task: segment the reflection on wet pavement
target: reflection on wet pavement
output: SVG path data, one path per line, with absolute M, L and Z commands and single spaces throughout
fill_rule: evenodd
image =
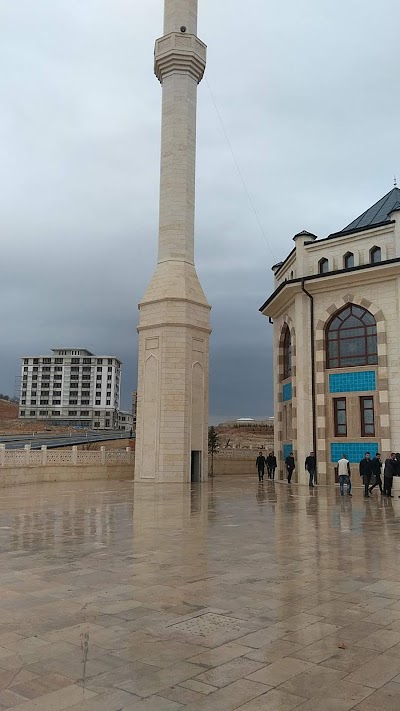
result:
M 264 710 L 343 711 L 354 708 L 363 711 L 400 709 L 400 501 L 374 497 L 365 501 L 357 490 L 353 498 L 341 498 L 335 489 L 312 490 L 278 483 L 229 478 L 212 480 L 207 486 L 154 485 L 123 482 L 90 482 L 31 486 L 0 490 L 0 709 L 49 711 L 70 708 L 82 711 L 171 711 L 186 708 L 196 711 Z

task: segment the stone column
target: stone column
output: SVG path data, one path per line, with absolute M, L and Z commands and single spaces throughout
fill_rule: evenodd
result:
M 139 344 L 135 479 L 165 482 L 189 482 L 191 478 L 191 462 L 198 459 L 201 479 L 206 479 L 208 462 L 207 455 L 209 320 L 209 306 L 194 268 L 194 230 L 197 85 L 202 79 L 206 62 L 206 47 L 197 37 L 197 0 L 165 0 L 164 36 L 155 43 L 155 73 L 162 85 L 162 132 L 158 261 L 155 273 L 139 306 Z
M 296 396 L 297 418 L 297 459 L 296 466 L 299 484 L 308 484 L 308 475 L 305 471 L 305 458 L 313 449 L 312 408 L 311 367 L 311 337 L 310 314 L 310 299 L 301 291 L 295 298 L 296 346 Z
M 41 450 L 41 464 L 42 466 L 46 466 L 47 460 L 47 447 L 46 445 L 42 445 Z

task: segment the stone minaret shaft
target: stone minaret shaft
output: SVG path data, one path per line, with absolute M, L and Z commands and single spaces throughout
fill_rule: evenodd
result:
M 138 397 L 135 479 L 183 482 L 207 478 L 208 361 L 209 341 L 209 306 L 200 285 L 194 266 L 194 234 L 197 88 L 203 76 L 206 62 L 206 47 L 197 37 L 197 0 L 164 0 L 164 36 L 155 43 L 155 72 L 162 85 L 162 132 L 158 261 L 156 270 L 140 305 L 139 330 Z

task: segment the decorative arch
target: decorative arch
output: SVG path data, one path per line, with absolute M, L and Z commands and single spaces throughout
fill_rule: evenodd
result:
M 319 463 L 319 470 L 321 474 L 326 474 L 327 455 L 326 450 L 326 428 L 325 421 L 326 409 L 325 386 L 325 327 L 335 313 L 341 311 L 345 305 L 350 304 L 357 305 L 370 312 L 374 317 L 376 322 L 378 358 L 377 363 L 378 385 L 377 385 L 380 413 L 380 425 L 382 445 L 382 450 L 390 452 L 391 448 L 389 418 L 388 362 L 385 319 L 382 310 L 375 304 L 361 295 L 361 294 L 345 294 L 339 301 L 332 304 L 325 310 L 316 324 L 315 340 L 316 352 L 316 358 L 315 362 L 316 374 L 317 422 L 317 455 Z
M 320 274 L 324 274 L 328 272 L 329 272 L 329 260 L 326 258 L 321 258 L 318 263 L 318 273 Z
M 382 260 L 382 251 L 380 247 L 379 246 L 375 246 L 370 249 L 369 255 L 370 257 L 370 263 L 373 264 L 380 263 Z
M 355 260 L 354 253 L 349 251 L 348 250 L 343 257 L 343 269 L 347 269 L 351 268 L 355 266 Z
M 376 320 L 372 313 L 363 307 L 350 302 L 335 312 L 325 326 L 325 342 L 326 368 L 345 368 L 378 364 Z

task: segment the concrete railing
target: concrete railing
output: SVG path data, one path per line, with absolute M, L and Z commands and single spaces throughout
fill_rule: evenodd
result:
M 0 469 L 11 469 L 33 467 L 88 466 L 133 465 L 134 461 L 134 452 L 129 446 L 123 450 L 107 450 L 102 445 L 99 450 L 93 451 L 78 450 L 77 446 L 73 446 L 71 450 L 62 449 L 58 450 L 50 449 L 43 445 L 40 450 L 32 450 L 29 445 L 25 445 L 24 450 L 6 450 L 4 444 L 0 444 Z

